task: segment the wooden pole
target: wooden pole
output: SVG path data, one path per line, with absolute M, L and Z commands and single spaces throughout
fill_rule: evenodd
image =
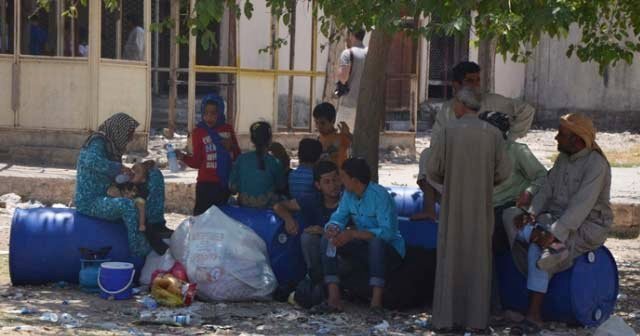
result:
M 7 31 L 8 27 L 6 13 L 6 0 L 0 0 L 0 42 L 1 40 L 0 47 L 0 52 L 5 52 L 8 48 L 8 33 Z
M 116 21 L 116 42 L 115 49 L 116 53 L 115 58 L 118 59 L 122 59 L 122 41 L 123 29 L 122 25 L 123 21 L 123 5 L 122 7 L 123 1 L 119 1 L 118 14 Z M 100 1 L 98 1 L 100 7 L 101 6 L 102 6 Z
M 317 8 L 317 4 L 315 0 L 312 0 L 312 19 L 311 36 L 312 40 L 311 63 L 311 71 L 315 72 L 317 68 L 317 53 L 318 41 L 317 16 L 315 12 Z M 313 132 L 313 123 L 312 112 L 315 104 L 316 96 L 316 87 L 317 77 L 309 77 L 310 82 L 309 109 L 309 132 Z
M 62 17 L 63 9 L 65 5 L 64 1 L 56 1 L 56 14 L 55 18 L 56 22 L 56 33 L 57 37 L 56 46 L 56 56 L 64 56 L 64 45 L 65 35 L 64 26 L 65 28 L 64 22 L 64 18 Z
M 151 46 L 152 42 L 150 29 L 151 17 L 151 0 L 144 0 L 143 5 L 143 22 L 142 26 L 144 29 L 145 37 L 144 46 L 144 59 L 146 67 L 146 73 L 145 77 L 146 83 L 145 89 L 146 95 L 146 118 L 143 131 L 148 133 L 151 125 L 152 107 L 151 73 L 152 68 L 151 57 Z M 149 137 L 145 137 L 145 149 L 148 144 Z
M 89 7 L 89 17 L 88 26 L 89 24 L 88 37 L 89 50 L 88 52 L 89 74 L 89 111 L 87 115 L 87 129 L 93 129 L 97 128 L 99 121 L 99 73 L 101 50 L 101 17 L 102 7 L 100 2 L 94 2 Z
M 294 70 L 295 66 L 295 58 L 296 36 L 296 24 L 297 0 L 290 0 L 289 7 L 290 5 L 289 39 L 289 70 Z M 288 84 L 288 98 L 287 102 L 288 116 L 287 127 L 290 131 L 293 127 L 293 117 L 294 111 L 293 107 L 294 99 L 294 76 L 290 76 Z
M 168 118 L 168 129 L 165 135 L 168 138 L 173 138 L 175 130 L 177 93 L 177 68 L 179 64 L 179 52 L 177 42 L 177 37 L 179 34 L 180 16 L 179 18 L 180 6 L 180 0 L 171 0 L 171 17 L 174 22 L 170 34 L 170 88 L 169 95 Z
M 188 121 L 187 119 L 188 127 L 189 132 L 194 128 L 195 110 L 195 103 L 196 81 L 196 74 L 195 70 L 196 60 L 196 36 L 189 31 L 188 34 L 189 38 L 188 47 L 189 45 L 188 72 Z M 195 17 L 195 4 L 196 0 L 190 0 L 190 12 L 191 17 Z M 191 30 L 191 27 L 187 28 Z

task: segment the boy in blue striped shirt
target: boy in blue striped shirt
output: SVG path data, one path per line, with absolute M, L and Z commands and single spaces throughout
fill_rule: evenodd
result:
M 309 138 L 300 140 L 298 149 L 299 167 L 290 173 L 288 179 L 290 195 L 292 199 L 300 199 L 312 196 L 316 194 L 316 190 L 314 186 L 314 182 L 313 169 L 314 165 L 319 159 L 322 153 L 322 144 L 317 140 Z

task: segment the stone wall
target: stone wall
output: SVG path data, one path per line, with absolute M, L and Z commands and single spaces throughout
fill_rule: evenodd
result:
M 614 66 L 606 68 L 603 73 L 599 72 L 598 64 L 592 63 L 583 63 L 575 55 L 569 58 L 565 55 L 570 44 L 579 41 L 580 33 L 577 29 L 571 29 L 569 36 L 565 39 L 542 38 L 526 66 L 524 89 L 525 100 L 535 106 L 537 111 L 534 126 L 545 128 L 557 128 L 559 116 L 572 112 L 581 112 L 593 117 L 598 131 L 640 131 L 640 71 L 640 55 L 636 54 L 631 65 L 621 62 Z

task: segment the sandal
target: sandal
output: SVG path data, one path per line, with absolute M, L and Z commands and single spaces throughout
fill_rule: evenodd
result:
M 538 324 L 530 320 L 526 319 L 525 320 L 511 328 L 510 335 L 518 336 L 525 335 L 536 335 L 540 333 L 542 329 Z
M 343 312 L 343 309 L 336 307 L 331 306 L 326 302 L 322 302 L 322 303 L 315 306 L 310 309 L 310 314 L 320 315 L 329 314 L 338 314 Z

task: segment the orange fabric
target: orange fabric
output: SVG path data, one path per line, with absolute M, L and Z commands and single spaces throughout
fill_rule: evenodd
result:
M 318 138 L 322 145 L 323 149 L 323 153 L 328 156 L 329 160 L 333 162 L 340 168 L 343 162 L 347 159 L 348 155 L 348 151 L 351 145 L 351 141 L 348 136 L 336 132 L 326 135 L 321 134 Z

